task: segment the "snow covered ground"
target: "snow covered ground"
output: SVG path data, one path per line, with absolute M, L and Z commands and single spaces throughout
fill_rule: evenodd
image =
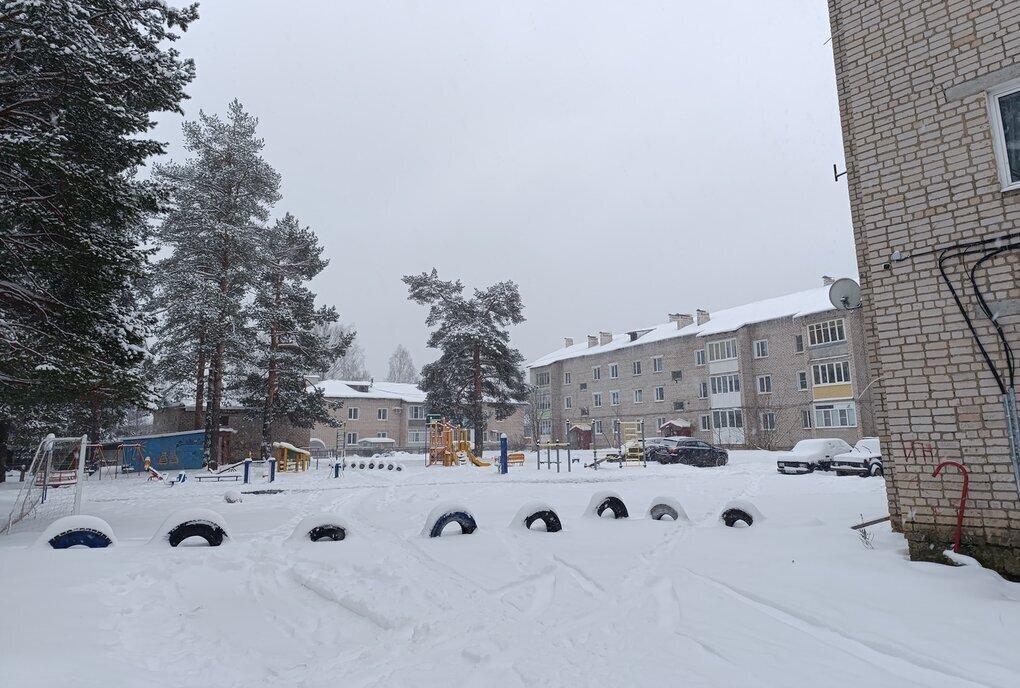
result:
M 1020 686 L 1020 587 L 976 566 L 952 567 L 908 562 L 905 541 L 885 525 L 874 528 L 874 549 L 865 548 L 850 524 L 886 514 L 884 484 L 876 479 L 778 475 L 769 452 L 732 452 L 730 466 L 706 469 L 678 466 L 549 472 L 529 464 L 504 477 L 482 467 L 422 468 L 418 458 L 403 471 L 352 471 L 334 481 L 326 469 L 279 476 L 276 494 L 244 494 L 242 503 L 227 504 L 223 494 L 269 486 L 189 482 L 169 488 L 138 477 L 88 482 L 83 511 L 110 521 L 119 543 L 110 549 L 57 551 L 29 547 L 46 523 L 0 538 L 0 672 L 4 684 L 52 687 L 171 686 L 235 687 L 418 686 L 894 686 Z M 220 548 L 148 545 L 163 520 L 178 509 L 214 509 L 226 519 L 231 538 Z M 429 539 L 420 535 L 427 513 L 439 502 L 464 504 L 479 520 L 476 533 Z M 296 543 L 288 539 L 299 521 L 319 511 L 338 514 L 351 531 L 342 542 Z M 549 533 L 509 526 L 519 507 L 534 500 L 555 506 L 564 525 L 560 533 Z M 632 513 L 627 521 L 581 517 L 594 492 L 618 492 Z M 727 528 L 717 521 L 722 506 L 735 498 L 751 502 L 767 517 L 750 528 Z M 644 518 L 653 497 L 676 498 L 691 519 L 688 525 Z M 0 485 L 0 509 L 6 514 L 19 484 Z

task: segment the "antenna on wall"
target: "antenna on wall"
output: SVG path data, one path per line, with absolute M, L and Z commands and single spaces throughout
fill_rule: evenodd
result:
M 849 311 L 860 309 L 862 303 L 860 287 L 856 281 L 848 278 L 842 278 L 833 282 L 829 289 L 829 298 L 834 308 L 838 310 Z

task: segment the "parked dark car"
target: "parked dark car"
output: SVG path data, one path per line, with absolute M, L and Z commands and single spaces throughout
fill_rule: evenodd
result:
M 728 452 L 724 449 L 694 438 L 676 438 L 675 444 L 661 446 L 654 449 L 648 459 L 664 464 L 681 464 L 701 467 L 720 466 L 728 464 Z

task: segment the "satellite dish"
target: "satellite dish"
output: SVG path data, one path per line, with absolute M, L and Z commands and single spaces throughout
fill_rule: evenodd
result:
M 854 310 L 860 308 L 862 303 L 860 286 L 854 280 L 847 278 L 841 278 L 832 283 L 829 290 L 829 299 L 835 309 L 847 311 Z

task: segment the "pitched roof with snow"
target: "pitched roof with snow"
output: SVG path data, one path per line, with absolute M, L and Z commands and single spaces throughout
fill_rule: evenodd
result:
M 564 360 L 599 354 L 658 341 L 688 336 L 702 337 L 732 332 L 746 325 L 774 320 L 786 317 L 802 317 L 834 309 L 829 299 L 829 285 L 713 312 L 710 320 L 701 325 L 694 324 L 678 329 L 676 323 L 670 322 L 613 335 L 610 342 L 589 347 L 585 338 L 577 344 L 556 350 L 529 363 L 526 368 L 538 368 Z
M 409 403 L 420 404 L 425 402 L 426 394 L 415 385 L 406 383 L 328 380 L 323 380 L 314 386 L 322 391 L 327 398 L 353 398 L 401 400 Z

